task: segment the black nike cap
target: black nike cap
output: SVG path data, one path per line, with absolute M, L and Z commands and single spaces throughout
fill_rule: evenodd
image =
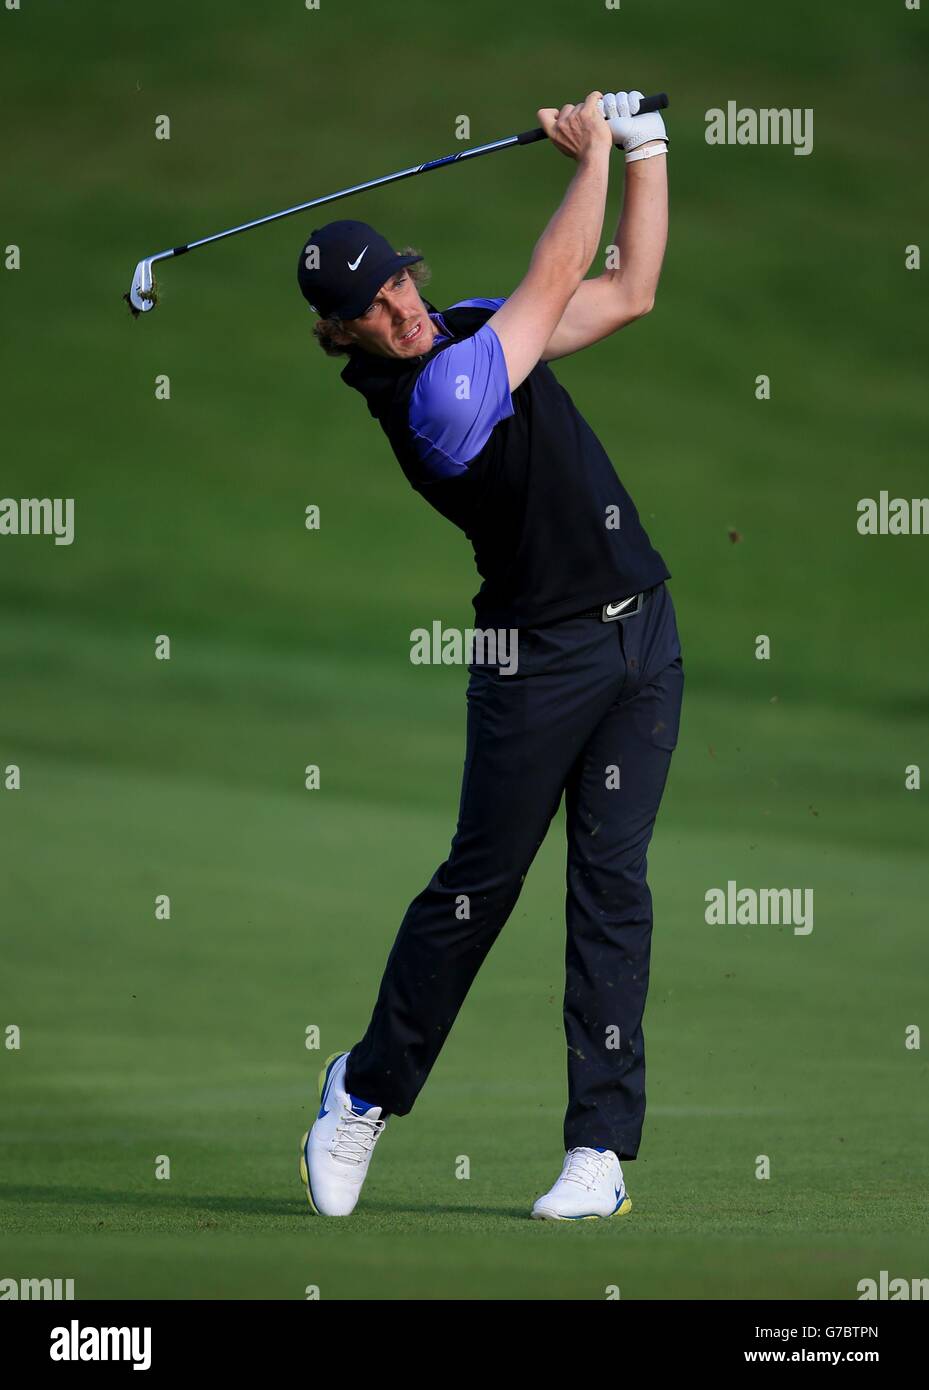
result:
M 345 321 L 358 317 L 370 306 L 380 288 L 401 268 L 422 260 L 422 255 L 399 255 L 386 239 L 367 223 L 351 220 L 338 220 L 313 231 L 302 247 L 298 261 L 297 278 L 302 294 L 314 311 L 324 318 L 335 315 Z

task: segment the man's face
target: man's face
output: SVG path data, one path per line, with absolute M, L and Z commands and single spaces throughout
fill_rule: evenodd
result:
M 335 340 L 347 346 L 359 346 L 371 354 L 399 358 L 416 357 L 431 350 L 437 331 L 415 285 L 406 268 L 402 268 L 382 286 L 372 303 L 362 315 L 343 324 L 343 331 Z

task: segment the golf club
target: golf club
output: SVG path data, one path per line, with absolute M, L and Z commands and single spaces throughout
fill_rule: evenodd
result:
M 129 292 L 124 295 L 134 318 L 153 309 L 158 301 L 153 271 L 153 263 L 188 253 L 192 250 L 342 198 L 444 166 L 515 145 L 526 145 L 547 137 L 544 129 L 539 127 L 521 133 L 452 154 L 341 190 L 335 193 L 318 198 L 162 252 L 140 260 L 136 267 Z M 641 98 L 637 115 L 666 108 L 670 104 L 667 95 L 663 93 Z

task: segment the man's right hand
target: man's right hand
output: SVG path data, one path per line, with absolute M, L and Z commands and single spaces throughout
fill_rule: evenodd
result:
M 559 111 L 554 108 L 538 109 L 537 118 L 551 142 L 565 155 L 580 162 L 601 147 L 612 148 L 613 138 L 608 121 L 604 119 L 601 103 L 604 94 L 593 90 L 582 104 L 567 104 Z

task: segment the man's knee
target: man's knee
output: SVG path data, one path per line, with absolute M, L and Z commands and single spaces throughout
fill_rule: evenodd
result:
M 483 875 L 467 874 L 450 859 L 437 870 L 429 884 L 410 906 L 407 916 L 411 925 L 439 934 L 451 943 L 493 935 L 503 926 L 518 900 L 527 871 L 520 866 L 501 866 L 493 873 Z

